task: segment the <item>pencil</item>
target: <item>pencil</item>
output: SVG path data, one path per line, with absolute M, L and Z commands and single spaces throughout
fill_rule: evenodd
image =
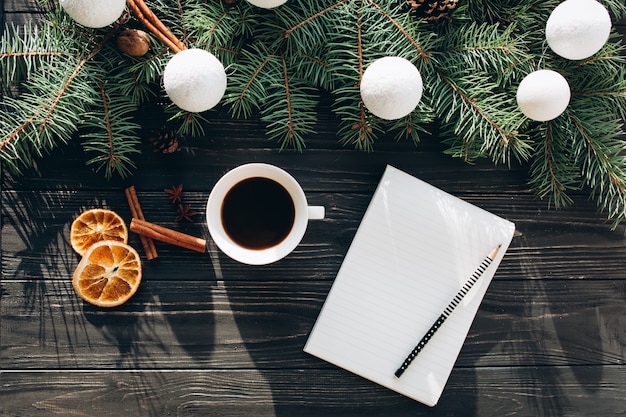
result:
M 394 372 L 395 376 L 399 378 L 405 371 L 411 363 L 437 331 L 477 281 L 495 258 L 501 246 L 499 245 L 488 254 L 476 270 L 448 305 L 447 307 L 407 357 L 399 368 Z

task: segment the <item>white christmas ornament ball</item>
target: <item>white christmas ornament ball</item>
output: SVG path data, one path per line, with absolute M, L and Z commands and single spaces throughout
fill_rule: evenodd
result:
M 172 102 L 182 109 L 191 112 L 200 112 L 208 110 L 218 104 L 225 92 L 227 81 L 227 77 L 222 63 L 210 52 L 200 49 L 187 49 L 175 54 L 165 67 L 163 75 L 163 83 L 165 91 Z
M 561 74 L 551 70 L 539 70 L 529 74 L 523 79 L 518 87 L 517 94 L 517 102 L 520 109 L 525 115 L 531 119 L 538 121 L 546 121 L 554 119 L 564 112 L 568 105 L 570 100 L 571 94 L 568 82 Z
M 576 60 L 588 58 L 600 50 L 609 38 L 611 27 L 611 18 L 606 8 L 596 0 L 566 0 L 555 8 L 548 19 L 546 25 L 546 39 L 549 46 L 555 53 L 567 59 Z
M 249 3 L 260 8 L 269 9 L 275 8 L 282 5 L 282 4 L 286 3 L 287 0 L 247 0 Z
M 118 20 L 124 11 L 126 6 L 126 0 L 60 0 L 60 5 L 68 15 L 78 23 L 86 27 L 95 28 L 101 28 L 109 25 Z
M 360 94 L 365 106 L 375 115 L 383 119 L 392 120 L 401 118 L 411 113 L 420 102 L 423 90 L 423 82 L 418 69 L 409 60 L 399 57 L 384 57 L 374 61 L 368 66 L 363 75 L 360 86 Z

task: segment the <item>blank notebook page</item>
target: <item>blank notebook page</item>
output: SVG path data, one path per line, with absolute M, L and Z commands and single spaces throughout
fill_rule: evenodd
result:
M 514 224 L 473 205 L 463 201 L 391 166 L 387 166 L 304 348 L 306 352 L 432 407 L 439 399 L 492 277 L 513 237 Z M 393 374 L 489 253 L 499 244 L 503 245 L 496 257 L 477 282 L 399 379 Z

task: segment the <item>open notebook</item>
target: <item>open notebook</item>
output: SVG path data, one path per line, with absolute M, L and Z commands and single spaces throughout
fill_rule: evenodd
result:
M 432 407 L 439 399 L 490 282 L 513 237 L 514 224 L 453 196 L 391 166 L 387 166 L 305 346 L 304 351 Z M 393 374 L 489 253 L 500 243 L 502 248 L 480 278 L 400 378 Z

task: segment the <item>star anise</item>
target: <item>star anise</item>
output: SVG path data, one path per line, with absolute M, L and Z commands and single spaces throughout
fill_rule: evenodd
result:
M 187 222 L 193 223 L 193 216 L 200 214 L 192 210 L 190 205 L 186 205 L 180 204 L 179 203 L 177 212 L 180 214 L 175 218 L 176 222 L 179 222 L 183 220 L 183 219 L 189 221 Z
M 174 204 L 178 203 L 182 203 L 182 194 L 183 186 L 184 185 L 180 184 L 177 186 L 172 186 L 172 188 L 164 190 L 166 194 L 167 194 L 169 198 Z

